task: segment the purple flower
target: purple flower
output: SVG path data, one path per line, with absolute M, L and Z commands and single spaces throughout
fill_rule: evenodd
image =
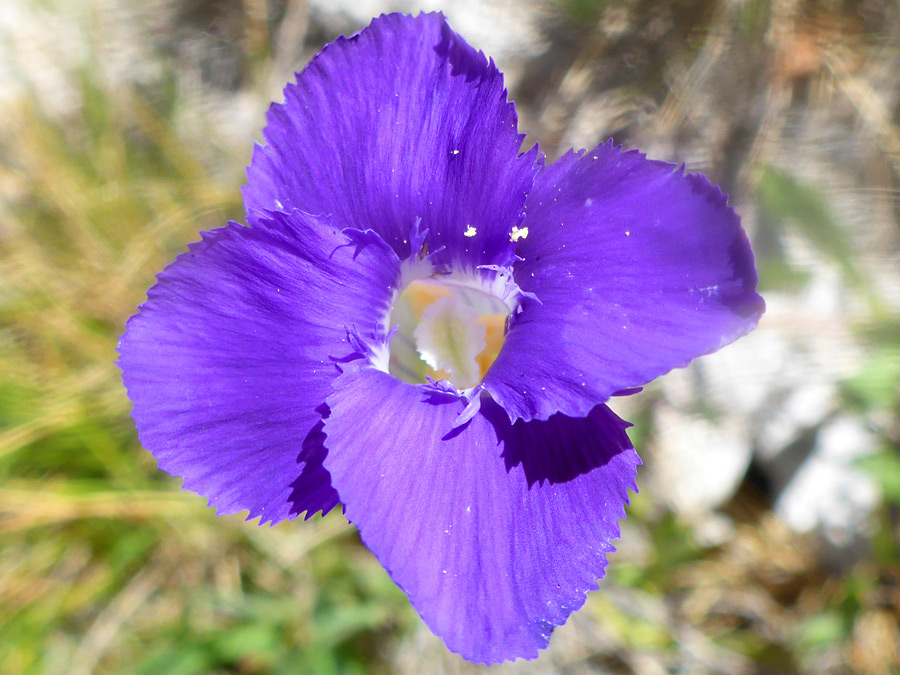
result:
M 339 39 L 322 50 L 268 113 L 264 145 L 255 149 L 244 194 L 249 228 L 234 223 L 208 233 L 162 272 L 120 342 L 120 361 L 141 440 L 166 470 L 224 514 L 249 511 L 249 517 L 273 523 L 343 505 L 347 516 L 431 629 L 466 659 L 490 663 L 519 657 L 532 658 L 602 577 L 640 461 L 625 433 L 626 426 L 604 403 L 753 330 L 763 310 L 750 245 L 724 195 L 704 178 L 604 143 L 591 151 L 571 152 L 549 166 L 536 148 L 522 155 L 516 114 L 495 64 L 453 32 L 440 14 L 382 16 L 355 37 Z

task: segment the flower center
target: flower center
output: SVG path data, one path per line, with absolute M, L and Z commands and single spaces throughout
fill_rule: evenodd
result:
M 447 379 L 458 390 L 468 389 L 477 385 L 497 356 L 503 343 L 509 309 L 503 301 L 486 292 L 461 282 L 429 278 L 412 281 L 396 299 L 389 320 L 390 326 L 398 326 L 390 347 L 389 372 L 400 380 L 416 384 L 426 382 L 426 376 L 432 379 Z

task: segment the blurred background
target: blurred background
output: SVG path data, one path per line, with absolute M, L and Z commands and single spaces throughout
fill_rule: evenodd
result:
M 477 673 L 483 670 L 445 651 L 339 514 L 259 528 L 237 516 L 215 519 L 201 498 L 183 491 L 138 444 L 114 360 L 118 334 L 159 271 L 203 231 L 243 217 L 239 187 L 267 107 L 290 77 L 328 40 L 359 30 L 383 10 L 443 9 L 456 29 L 503 68 L 525 132 L 553 158 L 571 146 L 588 148 L 607 138 L 707 174 L 728 192 L 755 245 L 768 312 L 753 335 L 616 403 L 646 463 L 607 576 L 537 661 L 495 667 L 496 673 L 900 673 L 900 2 L 885 0 L 806 2 L 795 0 L 528 0 L 417 2 L 396 0 L 5 0 L 0 5 L 0 673 L 89 674 Z

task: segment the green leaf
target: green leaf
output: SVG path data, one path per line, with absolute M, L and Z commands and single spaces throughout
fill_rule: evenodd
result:
M 848 281 L 858 285 L 864 279 L 854 261 L 852 251 L 843 231 L 833 218 L 821 193 L 812 186 L 804 184 L 787 174 L 771 167 L 766 167 L 755 190 L 761 213 L 771 226 L 777 229 L 788 223 L 797 228 L 813 246 L 839 265 Z
M 142 675 L 202 675 L 209 672 L 215 663 L 211 653 L 205 648 L 195 645 L 186 645 L 169 652 L 164 652 L 153 656 L 143 663 L 138 672 Z
M 895 451 L 887 450 L 880 453 L 861 458 L 856 465 L 867 473 L 879 486 L 885 499 L 892 502 L 900 504 L 900 455 Z
M 900 400 L 900 345 L 884 345 L 875 348 L 858 373 L 854 376 L 842 382 L 842 389 L 851 402 L 866 410 L 887 410 L 895 408 Z
M 278 626 L 273 624 L 257 623 L 240 625 L 220 633 L 216 637 L 214 643 L 215 650 L 221 659 L 227 662 L 237 662 L 245 660 L 255 663 L 275 663 L 281 651 L 281 642 Z
M 799 633 L 799 641 L 802 646 L 808 649 L 817 650 L 839 643 L 849 637 L 849 629 L 847 623 L 838 611 L 831 611 L 810 617 L 801 627 Z

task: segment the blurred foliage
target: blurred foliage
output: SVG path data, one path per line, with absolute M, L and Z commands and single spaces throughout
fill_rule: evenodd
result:
M 837 262 L 851 281 L 858 281 L 858 272 L 846 237 L 827 209 L 823 195 L 808 185 L 804 185 L 788 174 L 771 167 L 766 167 L 757 183 L 756 194 L 763 217 L 769 227 L 780 229 L 789 223 L 801 229 L 801 234 L 812 243 L 825 255 Z
M 33 100 L 22 101 L 16 113 L 25 123 L 4 139 L 3 154 L 8 160 L 2 176 L 16 197 L 3 201 L 2 274 L 0 281 L 0 533 L 0 671 L 7 673 L 84 672 L 104 671 L 174 675 L 212 672 L 323 673 L 369 672 L 379 635 L 389 634 L 414 616 L 404 596 L 366 553 L 339 514 L 305 524 L 258 530 L 236 518 L 216 520 L 198 497 L 180 492 L 138 445 L 114 361 L 117 336 L 154 277 L 200 230 L 221 226 L 228 218 L 240 218 L 240 165 L 232 161 L 225 175 L 215 175 L 198 162 L 161 113 L 171 108 L 163 99 L 150 102 L 135 90 L 106 90 L 89 69 L 79 77 L 85 106 L 63 121 L 48 117 Z
M 583 26 L 596 21 L 608 4 L 608 0 L 553 0 L 554 4 L 558 6 L 566 19 L 574 26 Z
M 236 517 L 217 519 L 198 497 L 181 491 L 178 482 L 162 474 L 137 441 L 114 361 L 117 336 L 159 271 L 201 231 L 241 217 L 240 185 L 246 156 L 235 157 L 211 127 L 204 138 L 184 137 L 176 122 L 184 103 L 170 66 L 153 86 L 109 85 L 92 66 L 77 72 L 78 105 L 63 115 L 49 114 L 33 94 L 13 104 L 0 137 L 0 581 L 0 673 L 123 673 L 185 675 L 208 673 L 395 673 L 400 645 L 426 641 L 440 661 L 419 664 L 419 672 L 464 668 L 441 651 L 409 605 L 340 514 L 261 529 Z M 763 286 L 774 290 L 800 287 L 808 274 L 784 255 L 783 239 L 789 231 L 836 265 L 846 282 L 860 288 L 873 307 L 874 321 L 858 328 L 871 347 L 862 370 L 841 383 L 845 401 L 875 429 L 883 450 L 858 464 L 876 480 L 884 494 L 872 540 L 873 556 L 843 575 L 825 566 L 813 540 L 787 531 L 748 484 L 723 510 L 735 532 L 725 541 L 709 541 L 644 491 L 633 499 L 620 554 L 612 557 L 608 579 L 555 640 L 579 630 L 588 635 L 565 656 L 572 672 L 640 672 L 648 657 L 686 672 L 823 672 L 828 667 L 886 672 L 900 662 L 867 654 L 867 645 L 895 639 L 900 601 L 900 548 L 896 538 L 900 491 L 897 420 L 900 409 L 900 329 L 895 317 L 884 316 L 880 297 L 820 190 L 782 168 L 766 165 L 758 170 L 753 200 L 761 213 L 756 240 Z M 564 20 L 592 30 L 599 17 L 616 6 L 601 0 L 556 0 Z M 770 2 L 744 2 L 733 20 L 747 40 L 759 39 L 770 19 Z M 270 56 L 266 39 L 249 40 L 248 66 L 262 81 Z M 636 412 L 632 438 L 640 448 L 652 433 L 648 407 Z M 688 45 L 689 58 L 696 57 L 696 40 Z

